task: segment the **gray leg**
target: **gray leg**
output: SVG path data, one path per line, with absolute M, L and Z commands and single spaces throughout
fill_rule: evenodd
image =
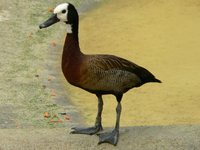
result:
M 116 111 L 116 124 L 114 130 L 111 132 L 106 133 L 98 134 L 99 138 L 99 143 L 97 144 L 105 143 L 109 143 L 116 146 L 118 141 L 119 135 L 119 127 L 120 121 L 121 109 L 122 109 L 120 101 L 121 101 L 122 95 L 118 96 L 117 95 L 118 106 L 117 104 Z
M 92 135 L 102 130 L 103 130 L 101 122 L 101 118 L 103 107 L 103 102 L 102 97 L 101 95 L 97 95 L 98 99 L 98 110 L 96 118 L 95 125 L 94 127 L 84 128 L 71 128 L 74 130 L 70 133 L 75 134 L 85 134 Z
M 116 114 L 117 112 L 116 121 L 115 130 L 119 131 L 119 126 L 121 113 L 122 107 L 121 108 L 121 104 L 119 101 L 118 104 L 116 108 Z
M 98 99 L 98 110 L 95 123 L 95 126 L 100 126 L 101 128 L 101 130 L 103 130 L 101 122 L 102 119 L 101 114 L 102 116 L 103 107 L 103 103 L 102 96 L 101 95 L 97 95 Z

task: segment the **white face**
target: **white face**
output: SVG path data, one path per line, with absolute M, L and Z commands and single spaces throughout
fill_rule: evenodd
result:
M 54 12 L 52 13 L 57 14 L 57 18 L 61 21 L 65 22 L 69 20 L 67 20 L 68 9 L 68 5 L 70 4 L 66 3 L 65 3 L 58 5 L 54 10 Z

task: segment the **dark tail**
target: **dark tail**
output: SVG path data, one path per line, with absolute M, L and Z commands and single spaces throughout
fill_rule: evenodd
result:
M 163 83 L 158 79 L 156 79 L 154 75 L 146 69 L 141 67 L 139 69 L 138 67 L 137 74 L 138 74 L 140 78 L 143 83 L 143 84 L 148 82 L 152 82 Z
M 162 83 L 162 81 L 158 79 L 154 78 L 155 79 L 151 82 L 155 82 Z

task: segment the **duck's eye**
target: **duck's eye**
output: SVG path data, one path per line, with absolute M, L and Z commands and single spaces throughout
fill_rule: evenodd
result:
M 62 10 L 63 15 L 65 12 L 66 14 L 66 10 Z

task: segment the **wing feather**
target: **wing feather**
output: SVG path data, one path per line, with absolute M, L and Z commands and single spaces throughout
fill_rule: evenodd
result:
M 92 55 L 94 56 L 90 57 L 89 62 L 90 65 L 95 66 L 95 68 L 97 68 L 102 69 L 106 71 L 109 70 L 113 70 L 113 69 L 130 72 L 136 75 L 141 79 L 142 83 L 142 84 L 148 82 L 154 82 L 158 79 L 155 79 L 154 75 L 146 69 L 132 62 L 122 58 L 114 56 L 115 55 Z

